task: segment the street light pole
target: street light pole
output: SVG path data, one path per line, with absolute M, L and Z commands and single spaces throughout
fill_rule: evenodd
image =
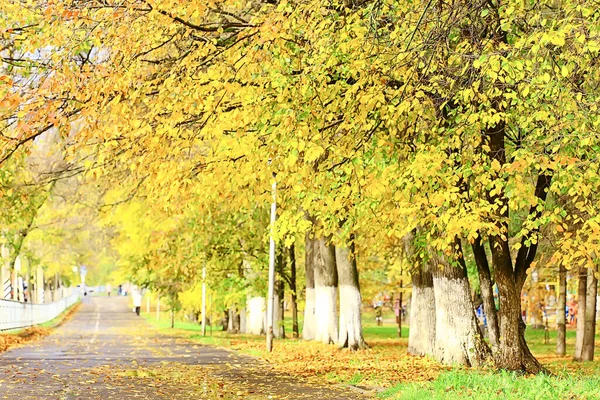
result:
M 270 232 L 269 261 L 268 297 L 267 306 L 267 335 L 266 339 L 267 351 L 271 352 L 273 346 L 274 326 L 273 328 L 274 306 L 274 292 L 275 270 L 275 249 L 274 230 L 276 219 L 276 183 L 275 176 L 273 176 L 272 191 L 273 200 L 271 205 Z

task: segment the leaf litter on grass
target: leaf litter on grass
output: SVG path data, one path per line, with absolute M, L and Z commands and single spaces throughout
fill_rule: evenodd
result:
M 409 381 L 417 382 L 434 380 L 442 371 L 449 369 L 428 358 L 416 357 L 407 354 L 406 345 L 397 340 L 375 339 L 369 341 L 370 348 L 366 350 L 351 351 L 320 343 L 292 340 L 277 341 L 272 353 L 267 352 L 262 341 L 237 339 L 230 342 L 230 348 L 245 353 L 257 356 L 266 361 L 277 371 L 312 380 L 318 379 L 321 383 L 324 378 L 330 383 L 346 383 L 359 386 L 374 387 L 387 387 L 398 382 Z
M 254 400 L 275 399 L 279 400 L 290 399 L 337 399 L 338 395 L 334 392 L 328 395 L 319 394 L 315 395 L 310 389 L 301 387 L 296 390 L 286 390 L 285 379 L 278 385 L 278 377 L 273 375 L 273 381 L 269 381 L 265 376 L 264 371 L 259 368 L 253 370 L 246 367 L 240 368 L 234 365 L 225 366 L 221 365 L 194 365 L 171 362 L 165 362 L 160 365 L 148 366 L 143 366 L 133 369 L 117 368 L 108 365 L 95 368 L 89 372 L 97 376 L 103 376 L 104 380 L 98 379 L 103 385 L 107 384 L 107 377 L 113 387 L 121 388 L 126 395 L 130 389 L 145 387 L 152 388 L 154 392 L 162 396 L 170 394 L 177 396 L 194 396 L 187 398 L 218 399 L 245 399 Z

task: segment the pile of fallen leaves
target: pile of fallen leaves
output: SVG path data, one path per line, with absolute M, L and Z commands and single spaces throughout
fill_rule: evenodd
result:
M 38 327 L 31 327 L 16 333 L 8 333 L 0 334 L 0 352 L 5 351 L 9 349 L 24 343 L 35 340 L 48 335 L 50 333 L 50 329 Z
M 297 340 L 290 340 L 276 341 L 272 353 L 266 352 L 264 341 L 248 340 L 241 339 L 230 341 L 230 347 L 236 350 L 256 356 L 265 360 L 276 370 L 289 374 L 306 378 L 317 378 L 321 381 L 325 379 L 330 382 L 341 382 L 370 387 L 376 386 L 387 387 L 402 382 L 428 381 L 436 378 L 440 372 L 448 368 L 429 359 L 407 355 L 406 340 L 374 339 L 368 342 L 370 346 L 369 350 L 351 351 L 320 343 Z

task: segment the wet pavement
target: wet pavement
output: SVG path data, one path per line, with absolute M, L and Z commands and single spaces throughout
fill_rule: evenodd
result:
M 127 299 L 122 297 L 86 297 L 81 307 L 69 321 L 42 340 L 0 354 L 0 398 L 9 399 L 227 399 L 328 399 L 345 400 L 366 398 L 357 393 L 336 388 L 315 386 L 291 377 L 275 373 L 267 364 L 256 359 L 196 343 L 160 332 L 132 312 Z

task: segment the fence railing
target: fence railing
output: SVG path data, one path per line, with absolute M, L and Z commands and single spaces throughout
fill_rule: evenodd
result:
M 24 328 L 44 323 L 52 320 L 57 317 L 63 312 L 78 301 L 79 297 L 79 293 L 76 289 L 73 293 L 57 301 L 43 304 L 24 303 L 8 300 L 0 300 L 0 331 L 10 330 Z

